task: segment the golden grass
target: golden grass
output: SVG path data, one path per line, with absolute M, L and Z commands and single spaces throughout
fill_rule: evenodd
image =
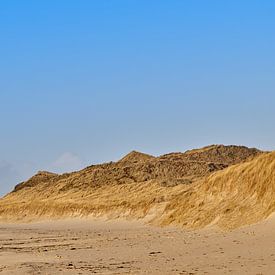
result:
M 111 218 L 121 217 L 136 218 L 143 218 L 149 214 L 152 209 L 160 208 L 176 194 L 186 186 L 165 187 L 161 186 L 156 182 L 151 181 L 137 184 L 126 184 L 120 185 L 104 186 L 88 191 L 84 195 L 82 191 L 69 190 L 65 193 L 52 195 L 46 198 L 42 193 L 38 194 L 29 192 L 30 199 L 26 200 L 26 194 L 11 194 L 0 202 L 0 218 L 3 220 L 20 220 L 29 221 L 48 218 L 58 218 L 75 216 L 82 217 L 91 215 L 96 216 L 107 216 Z
M 216 224 L 220 227 L 230 229 L 258 222 L 268 217 L 271 213 L 275 211 L 275 152 L 261 155 L 253 160 L 240 164 L 232 166 L 222 171 L 216 172 L 189 189 L 181 192 L 170 201 L 167 205 L 164 212 L 158 220 L 163 225 L 167 225 L 174 224 L 189 228 L 201 228 L 210 224 Z

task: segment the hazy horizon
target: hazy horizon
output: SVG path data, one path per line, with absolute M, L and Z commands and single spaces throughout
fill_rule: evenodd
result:
M 0 3 L 1 62 L 0 103 L 1 136 L 0 153 L 0 196 L 11 190 L 13 186 L 31 176 L 39 170 L 47 170 L 60 173 L 79 169 L 91 164 L 116 160 L 133 150 L 155 155 L 201 147 L 212 144 L 235 144 L 267 150 L 275 150 L 275 130 L 274 126 L 275 110 L 275 55 L 275 1 L 233 1 L 227 2 L 213 1 L 84 1 L 20 1 L 12 0 Z

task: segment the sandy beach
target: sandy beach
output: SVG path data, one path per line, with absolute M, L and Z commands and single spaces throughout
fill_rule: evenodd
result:
M 140 222 L 119 220 L 115 221 L 93 220 L 85 220 L 77 219 L 61 221 L 50 221 L 27 224 L 0 224 L 0 274 L 89 274 L 93 273 L 104 274 L 256 274 L 275 274 L 275 237 L 274 233 L 275 219 L 272 218 L 259 224 L 246 227 L 229 232 L 223 232 L 217 229 L 210 228 L 197 231 L 187 231 L 171 227 L 161 228 L 145 225 Z

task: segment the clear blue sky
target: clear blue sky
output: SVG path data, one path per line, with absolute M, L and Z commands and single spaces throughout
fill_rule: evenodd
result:
M 190 148 L 219 143 L 230 144 L 239 144 L 271 150 L 275 147 L 275 1 L 233 0 L 229 1 L 211 0 L 168 1 L 128 0 L 107 1 L 101 0 L 66 0 L 22 1 L 7 0 L 0 3 L 0 77 L 0 125 L 1 129 L 0 156 L 0 195 L 6 192 L 19 181 L 24 180 L 38 170 L 69 171 L 93 163 L 118 159 L 124 154 L 133 149 L 157 155 L 172 151 L 183 151 Z

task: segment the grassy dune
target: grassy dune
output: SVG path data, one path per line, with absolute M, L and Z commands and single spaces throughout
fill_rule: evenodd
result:
M 142 164 L 134 160 L 129 162 L 126 157 L 117 163 L 89 167 L 79 172 L 61 175 L 44 172 L 39 173 L 28 181 L 17 186 L 15 190 L 0 200 L 0 219 L 4 221 L 33 221 L 33 220 L 71 217 L 106 216 L 110 218 L 124 217 L 131 218 L 146 218 L 150 222 L 160 225 L 175 225 L 187 228 L 199 228 L 215 224 L 224 229 L 230 229 L 257 222 L 266 218 L 275 210 L 275 152 L 259 154 L 239 163 L 220 170 L 211 172 L 199 177 L 191 184 L 183 184 L 183 177 L 186 169 L 180 169 L 174 178 L 170 177 L 166 179 L 158 176 L 166 169 L 171 167 L 171 154 L 167 166 L 162 168 L 156 158 L 148 157 L 142 159 Z M 144 181 L 138 180 L 148 176 L 147 166 L 152 164 L 152 160 L 158 170 L 155 177 Z M 116 179 L 113 183 L 105 184 L 92 184 L 98 181 L 98 174 L 100 179 L 111 181 L 112 177 Z M 180 184 L 169 184 L 169 181 L 180 182 Z M 191 166 L 189 162 L 187 167 L 194 167 L 193 160 Z M 180 156 L 176 155 L 176 160 Z M 202 171 L 197 169 L 193 171 Z M 141 173 L 144 169 L 145 173 Z

